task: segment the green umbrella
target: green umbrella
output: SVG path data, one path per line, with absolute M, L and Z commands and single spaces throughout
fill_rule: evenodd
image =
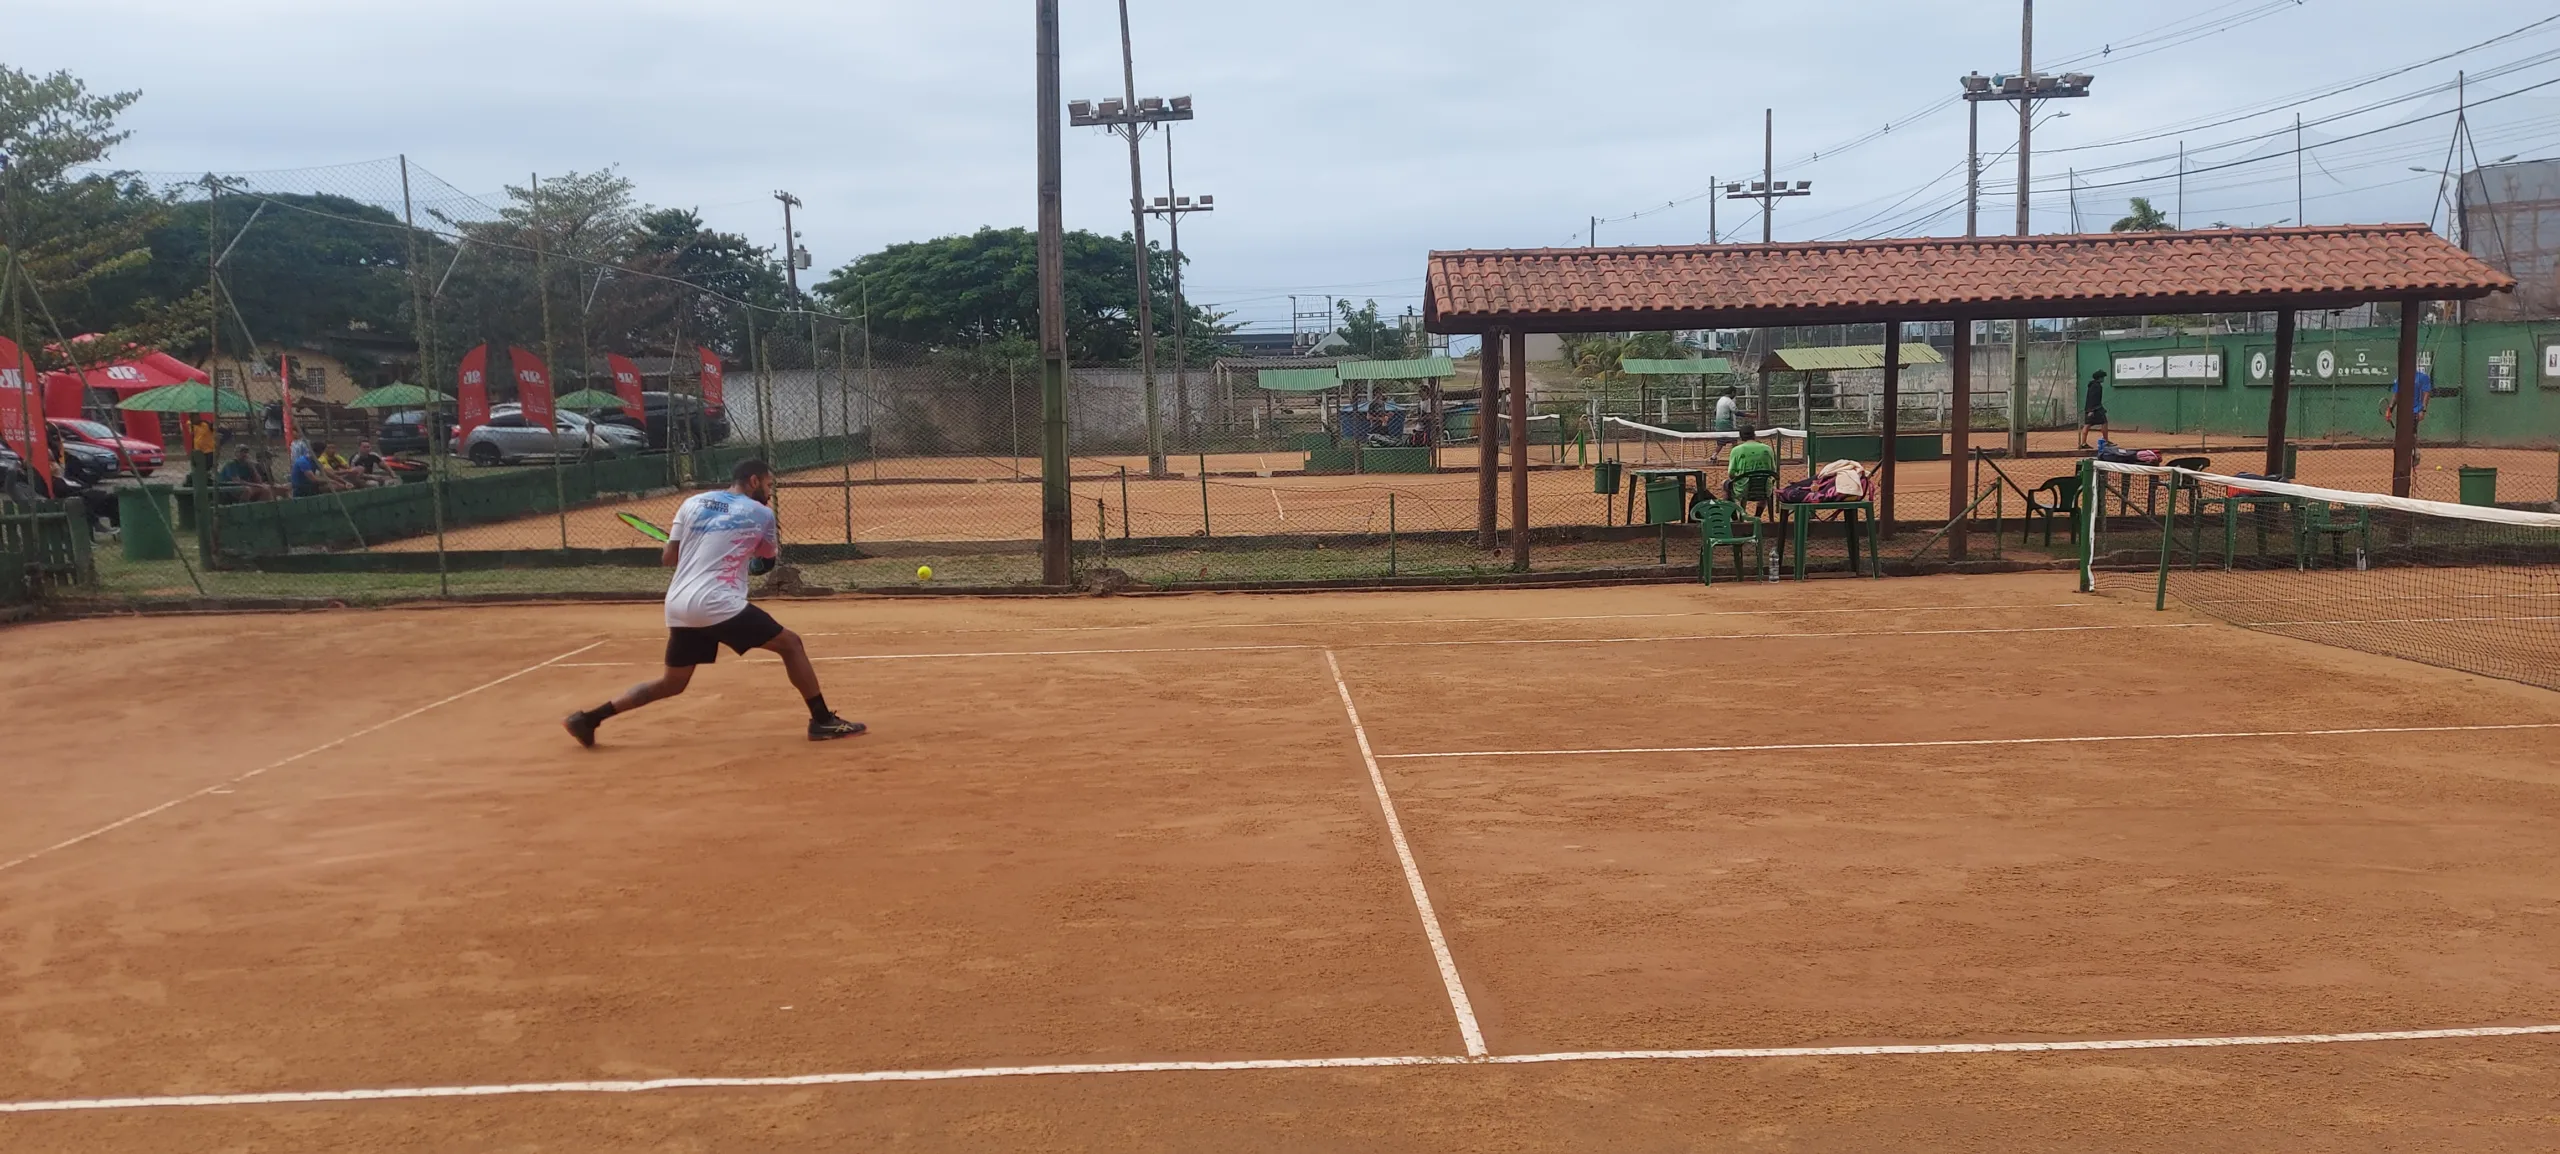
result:
M 396 383 L 362 393 L 351 403 L 351 407 L 363 409 L 401 409 L 424 408 L 434 404 L 450 404 L 454 398 L 419 386 L 405 383 Z
M 244 397 L 200 383 L 188 383 L 161 387 L 137 393 L 118 404 L 118 408 L 126 411 L 189 414 L 214 413 L 248 416 L 255 410 Z
M 554 407 L 572 410 L 588 410 L 617 409 L 623 407 L 624 401 L 616 394 L 593 389 L 582 389 L 556 398 Z

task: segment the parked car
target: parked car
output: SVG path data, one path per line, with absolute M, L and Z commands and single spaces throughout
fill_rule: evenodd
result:
M 488 421 L 453 443 L 452 451 L 481 466 L 523 462 L 532 459 L 575 459 L 598 455 L 616 455 L 642 452 L 647 445 L 642 432 L 621 426 L 599 424 L 574 413 L 556 412 L 554 429 L 547 430 L 526 424 L 519 405 L 511 403 L 493 406 Z
M 50 418 L 47 423 L 72 443 L 92 446 L 104 450 L 122 472 L 128 459 L 135 475 L 147 477 L 167 462 L 163 447 L 145 441 L 123 436 L 101 422 L 78 418 Z
M 706 405 L 696 398 L 659 391 L 643 392 L 644 418 L 634 418 L 619 409 L 597 414 L 598 423 L 639 430 L 645 433 L 649 450 L 658 451 L 668 448 L 671 427 L 680 428 L 685 442 L 692 447 L 715 445 L 726 441 L 732 433 L 723 407 Z
M 71 481 L 82 486 L 95 486 L 116 476 L 121 469 L 113 451 L 90 444 L 66 439 L 64 451 L 66 470 Z M 0 446 L 0 495 L 19 502 L 32 501 L 40 495 L 34 486 L 34 479 L 19 456 L 4 446 Z
M 426 453 L 430 444 L 426 412 L 422 410 L 393 411 L 383 418 L 376 440 L 378 450 L 387 456 L 405 453 Z M 446 443 L 452 442 L 456 422 L 453 414 L 439 410 L 435 415 L 433 437 Z

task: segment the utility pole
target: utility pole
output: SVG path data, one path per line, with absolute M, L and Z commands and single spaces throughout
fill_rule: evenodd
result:
M 782 204 L 785 228 L 785 243 L 783 251 L 786 274 L 792 298 L 796 301 L 799 294 L 797 275 L 800 270 L 810 267 L 805 250 L 798 243 L 798 234 L 794 228 L 793 209 L 803 206 L 799 198 L 786 191 L 776 191 L 772 196 Z
M 1968 99 L 1967 195 L 1966 200 L 1966 237 L 1971 238 L 1979 236 L 1979 223 L 1978 219 L 1980 184 L 1979 143 L 1979 101 Z M 1969 90 L 1973 80 L 1988 81 L 1977 73 L 1967 79 Z
M 1077 127 L 1102 127 L 1126 137 L 1129 151 L 1130 189 L 1137 298 L 1136 315 L 1140 348 L 1149 476 L 1165 476 L 1165 453 L 1155 373 L 1155 338 L 1146 235 L 1146 207 L 1140 141 L 1148 126 L 1193 118 L 1191 97 L 1139 99 L 1135 94 L 1134 59 L 1127 0 L 1118 3 L 1124 70 L 1124 97 L 1101 101 L 1098 110 L 1091 102 L 1077 101 L 1069 105 L 1070 123 Z
M 1596 232 L 1598 220 L 1597 215 L 1589 217 L 1589 227 L 1586 247 L 1596 247 Z
M 2033 112 L 2038 100 L 2087 97 L 2093 78 L 2084 72 L 2042 76 L 2033 70 L 2033 0 L 2022 0 L 2021 61 L 2017 75 L 1987 77 L 1976 71 L 1959 79 L 1966 100 L 1976 105 L 1988 101 L 2014 102 L 2018 107 L 2019 131 L 2017 148 L 2016 235 L 2023 238 L 2032 234 L 2031 174 Z M 2028 371 L 2028 322 L 2022 317 L 2012 322 L 2009 454 L 2014 458 L 2024 454 L 2027 445 Z M 1978 236 L 1979 162 L 1978 127 L 1969 128 L 1968 161 L 1968 236 Z M 1978 116 L 1968 120 L 1978 126 Z
M 1711 193 L 1709 197 L 1710 221 L 1710 246 L 1720 244 L 1717 219 L 1718 202 L 1720 198 L 1712 195 L 1712 190 L 1717 187 L 1717 179 L 1711 175 L 1710 182 Z
M 2303 127 L 2301 114 L 2297 112 L 2295 119 L 2297 207 L 2293 222 L 2298 226 L 2307 225 L 2307 216 L 2305 212 L 2303 157 Z
M 1183 262 L 1179 231 L 1180 218 L 1190 213 L 1215 211 L 1214 196 L 1203 195 L 1195 199 L 1179 195 L 1175 179 L 1173 139 L 1168 124 L 1163 130 L 1166 147 L 1168 194 L 1157 198 L 1149 214 L 1165 216 L 1168 222 L 1174 311 L 1176 316 L 1175 356 L 1177 428 L 1184 436 L 1192 438 L 1195 449 L 1200 449 L 1202 471 L 1205 475 L 1205 449 L 1200 446 L 1192 426 L 1193 416 L 1189 397 L 1187 372 L 1188 314 L 1182 286 Z
M 1773 238 L 1772 221 L 1776 199 L 1812 195 L 1812 181 L 1798 181 L 1791 187 L 1774 179 L 1774 127 L 1773 110 L 1764 109 L 1764 179 L 1754 182 L 1747 192 L 1740 182 L 1728 183 L 1724 189 L 1724 199 L 1760 201 L 1762 208 L 1764 244 L 1771 243 Z
M 1038 257 L 1042 359 L 1042 554 L 1044 583 L 1057 588 L 1072 583 L 1070 499 L 1066 428 L 1066 352 L 1063 278 L 1062 155 L 1059 0 L 1034 0 L 1036 29 Z M 867 341 L 871 321 L 866 307 L 865 332 Z

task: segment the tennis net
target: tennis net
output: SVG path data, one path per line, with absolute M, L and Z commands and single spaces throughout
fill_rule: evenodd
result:
M 2092 462 L 2093 495 L 2082 502 L 2084 585 L 2103 592 L 2135 592 L 2252 629 L 2560 690 L 2560 513 L 2455 504 L 2162 467 Z
M 1637 465 L 1686 466 L 1708 465 L 1718 460 L 1740 439 L 1737 431 L 1681 431 L 1610 416 L 1603 421 L 1604 440 L 1622 447 L 1615 456 Z M 1770 428 L 1757 430 L 1783 461 L 1802 462 L 1806 432 L 1794 429 Z

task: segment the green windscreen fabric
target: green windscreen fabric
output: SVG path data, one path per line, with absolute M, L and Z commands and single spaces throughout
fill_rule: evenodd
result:
M 1725 375 L 1733 372 L 1730 360 L 1722 358 L 1640 359 L 1630 358 L 1621 361 L 1621 371 L 1627 375 L 1640 376 L 1704 375 Z
M 1315 369 L 1266 369 L 1259 372 L 1258 381 L 1259 387 L 1269 391 L 1295 393 L 1310 393 L 1321 392 L 1338 387 L 1341 382 L 1334 368 Z
M 1447 356 L 1411 360 L 1359 361 L 1341 363 L 1336 370 L 1341 380 L 1422 380 L 1455 377 L 1454 363 Z

